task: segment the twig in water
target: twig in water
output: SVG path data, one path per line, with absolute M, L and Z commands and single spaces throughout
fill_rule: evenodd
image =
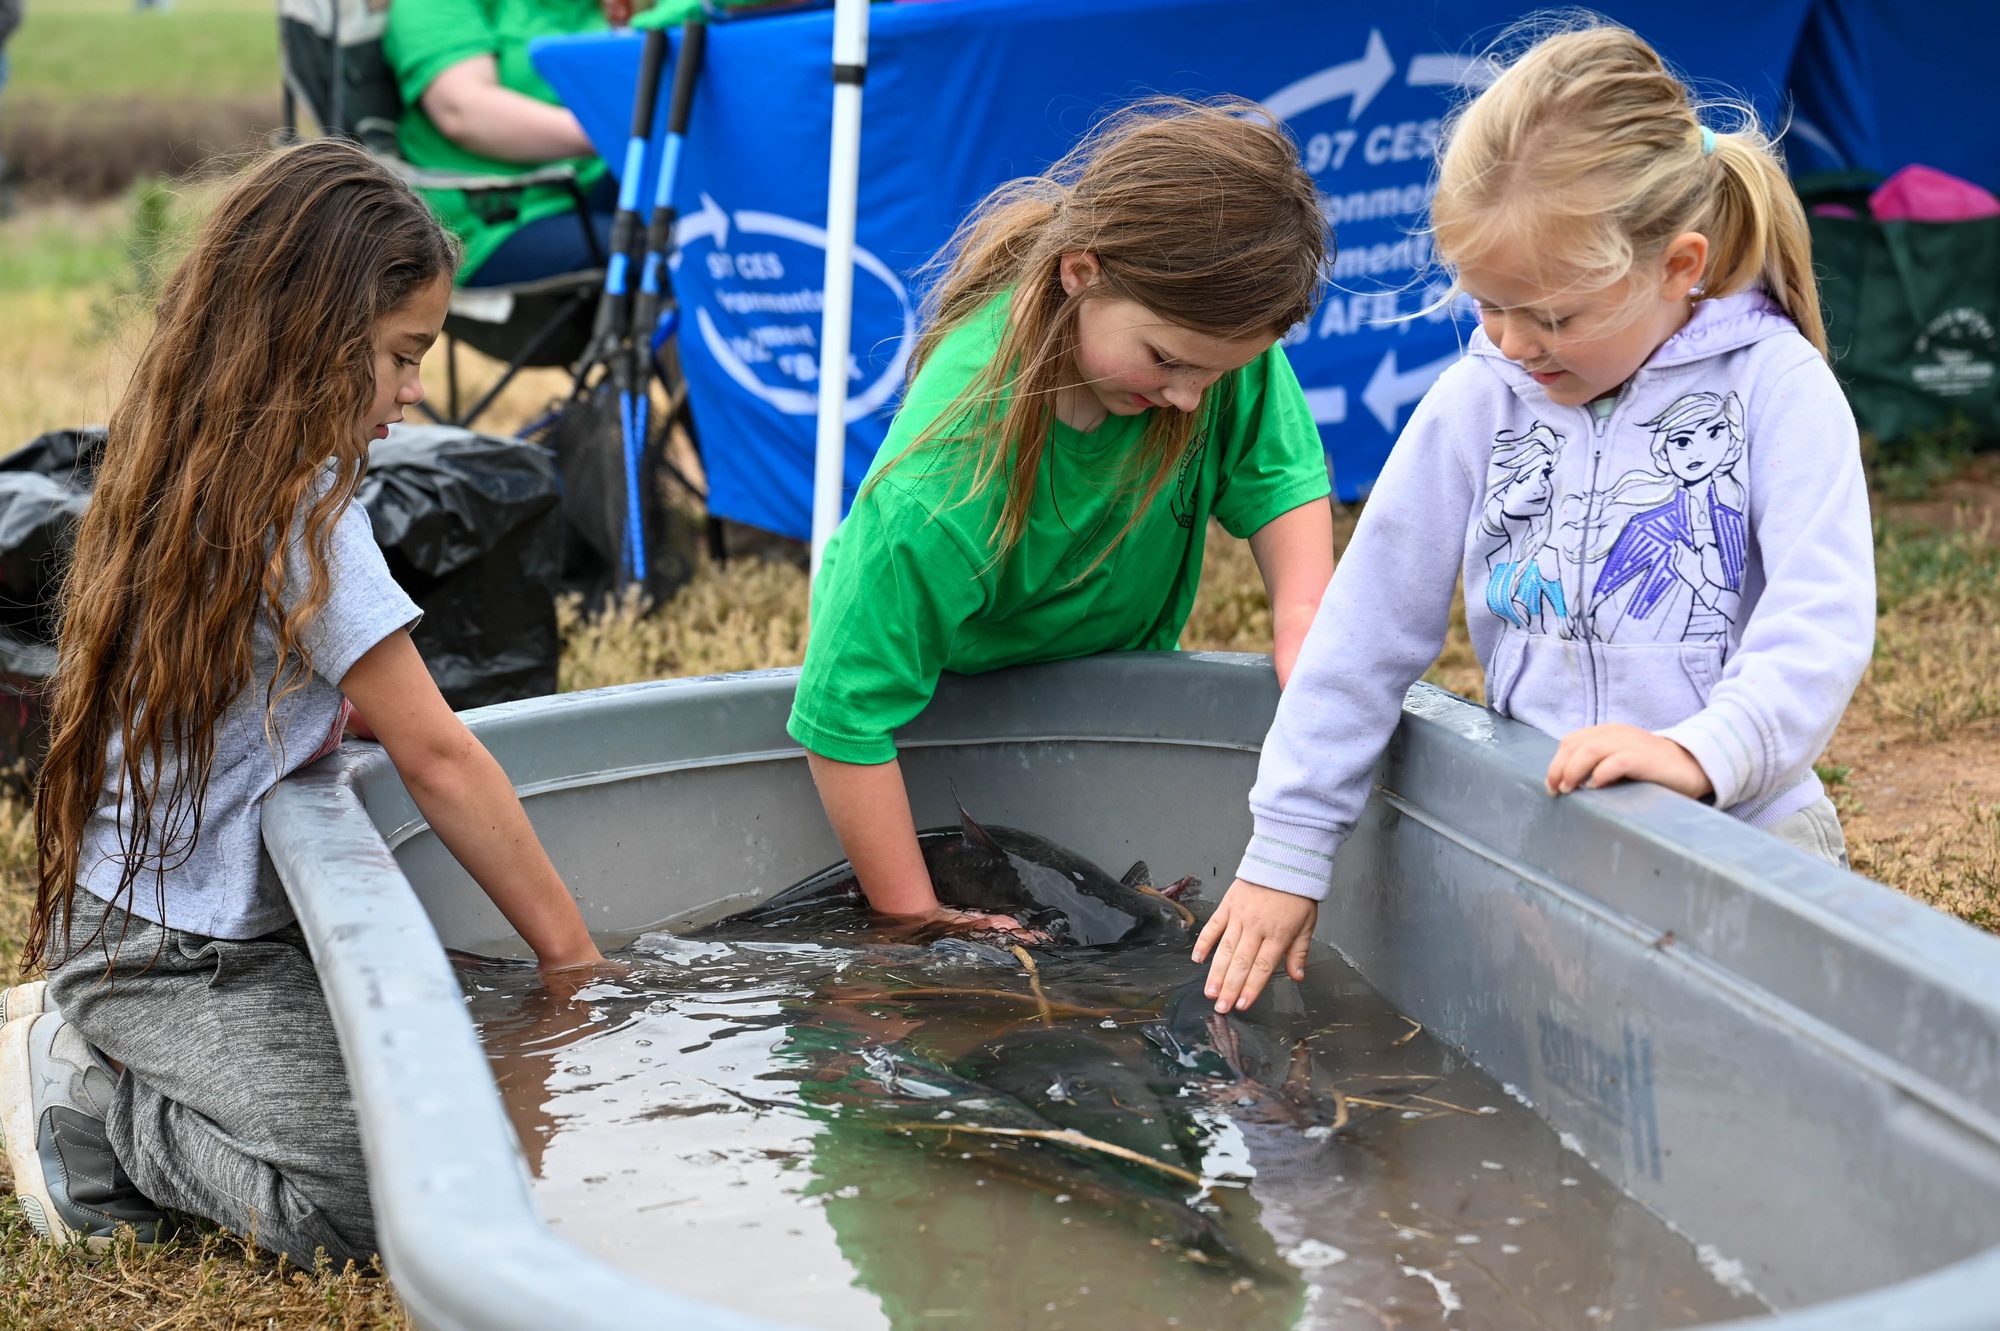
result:
M 1387 1102 L 1359 1096 L 1347 1095 L 1343 1097 L 1347 1103 L 1382 1109 L 1401 1109 L 1407 1105 L 1407 1101 L 1399 1102 Z
M 990 1136 L 1044 1140 L 1105 1154 L 1159 1171 L 1197 1188 L 1201 1186 L 1201 1177 L 1185 1169 L 1168 1164 L 1146 1154 L 1069 1129 L 1041 1129 L 1013 1128 L 957 1123 L 899 1123 L 891 1126 L 902 1131 L 924 1130 L 971 1133 Z
M 1472 1116 L 1478 1116 L 1478 1112 L 1455 1104 L 1419 1094 L 1414 1094 L 1409 1099 L 1425 1102 L 1455 1112 Z
M 1414 1039 L 1424 1029 L 1421 1024 L 1406 1016 L 1400 1018 L 1409 1023 L 1412 1029 L 1391 1043 L 1391 1048 L 1401 1047 Z
M 1043 1026 L 1048 1029 L 1053 1026 L 1050 1003 L 1043 989 L 1037 964 L 1030 953 L 1022 946 L 1016 944 L 1011 947 L 1012 954 L 1022 963 L 1028 974 Z
M 1051 1011 L 1071 1015 L 1101 1018 L 1112 1014 L 1114 1009 L 1088 1008 L 1055 1000 L 1048 1000 L 1044 994 L 1025 995 L 1002 990 L 971 988 L 927 987 L 892 991 L 889 997 L 895 999 L 916 996 L 950 996 L 998 998 L 1012 1001 L 1045 1005 Z

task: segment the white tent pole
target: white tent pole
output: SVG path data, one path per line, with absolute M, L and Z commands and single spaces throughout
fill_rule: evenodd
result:
M 863 80 L 866 72 L 869 0 L 836 0 L 832 70 L 834 89 L 825 270 L 814 477 L 811 570 L 816 577 L 826 544 L 840 519 L 844 467 L 854 263 Z

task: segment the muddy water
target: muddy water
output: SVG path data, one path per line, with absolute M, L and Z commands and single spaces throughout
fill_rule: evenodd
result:
M 630 974 L 559 1002 L 524 968 L 466 963 L 460 973 L 551 1225 L 581 1246 L 652 1282 L 746 1312 L 824 1328 L 1567 1328 L 1683 1326 L 1765 1311 L 1750 1291 L 1719 1285 L 1689 1243 L 1601 1178 L 1502 1087 L 1397 1013 L 1332 951 L 1316 950 L 1303 986 L 1284 980 L 1240 1031 L 1248 1044 L 1293 1051 L 1286 1091 L 1189 1072 L 1174 1055 L 1215 1070 L 1196 1003 L 1177 997 L 1198 974 L 1180 950 L 1038 960 L 1046 1017 L 1019 962 L 904 945 L 700 942 L 652 934 L 620 954 Z M 1200 1180 L 1188 1185 L 1151 1168 L 1096 1162 L 1194 1204 L 1226 1237 L 1229 1255 L 1191 1251 L 1146 1209 L 1063 1189 L 1064 1154 L 1045 1144 L 952 1131 L 977 1115 L 912 1126 L 828 1088 L 863 1083 L 888 1048 L 947 1067 L 983 1041 L 1043 1025 L 1085 1033 L 1117 1065 L 1160 1080 Z M 1088 1068 L 1049 1093 L 1087 1095 Z

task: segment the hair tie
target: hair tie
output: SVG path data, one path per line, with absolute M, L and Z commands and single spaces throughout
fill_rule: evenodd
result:
M 1700 129 L 1701 141 L 1701 152 L 1704 157 L 1712 155 L 1716 145 L 1716 136 L 1713 130 L 1703 125 Z

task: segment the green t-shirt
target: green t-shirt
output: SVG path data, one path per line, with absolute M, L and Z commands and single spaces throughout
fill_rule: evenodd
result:
M 420 97 L 443 71 L 471 57 L 492 55 L 501 87 L 554 105 L 561 102 L 531 66 L 528 55 L 529 42 L 543 36 L 603 31 L 608 27 L 599 0 L 395 0 L 385 33 L 384 49 L 406 105 L 399 129 L 399 147 L 406 161 L 419 168 L 491 175 L 517 175 L 538 165 L 502 161 L 471 152 L 444 136 L 421 108 Z M 465 241 L 461 276 L 469 276 L 522 225 L 574 209 L 573 196 L 563 186 L 541 185 L 514 192 L 470 196 L 458 190 L 423 190 L 436 215 Z M 571 159 L 586 194 L 604 175 L 606 165 L 595 157 Z
M 810 751 L 839 761 L 874 764 L 895 758 L 892 734 L 927 706 L 942 670 L 973 674 L 1006 666 L 1123 650 L 1173 649 L 1190 612 L 1200 579 L 1207 522 L 1212 515 L 1232 534 L 1244 538 L 1292 508 L 1329 496 L 1329 480 L 1319 435 L 1289 361 L 1275 346 L 1209 390 L 1203 421 L 1178 470 L 1108 558 L 1095 562 L 1130 518 L 1145 490 L 1126 465 L 1151 416 L 1109 417 L 1089 435 L 1055 423 L 1023 537 L 1004 562 L 991 560 L 999 496 L 964 501 L 972 467 L 963 444 L 933 443 L 897 463 L 860 497 L 828 545 L 813 593 L 808 649 L 788 731 Z M 1005 295 L 943 340 L 912 385 L 869 474 L 879 474 L 952 403 L 995 353 L 1008 302 Z

